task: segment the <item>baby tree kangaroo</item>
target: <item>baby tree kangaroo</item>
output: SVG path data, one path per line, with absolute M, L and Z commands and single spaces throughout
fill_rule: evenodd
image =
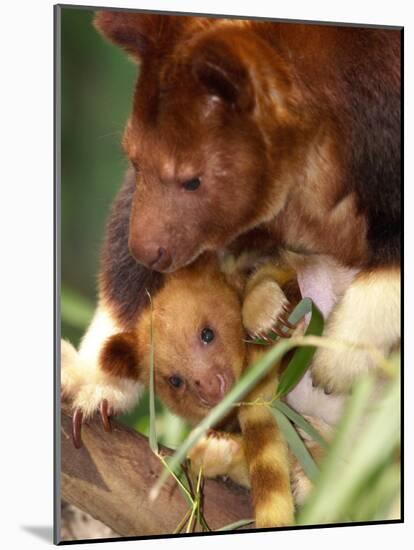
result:
M 106 382 L 110 387 L 100 408 L 106 426 L 108 411 L 118 411 L 117 396 L 125 409 L 122 394 L 117 394 L 117 385 L 142 383 L 148 387 L 151 343 L 150 338 L 150 326 L 152 321 L 155 359 L 155 381 L 156 393 L 173 412 L 193 424 L 197 423 L 221 400 L 247 367 L 261 356 L 263 348 L 246 343 L 243 320 L 251 333 L 255 332 L 254 319 L 260 317 L 264 310 L 272 311 L 276 331 L 280 332 L 280 325 L 291 328 L 286 318 L 290 305 L 276 281 L 283 283 L 290 279 L 292 273 L 271 265 L 265 265 L 249 278 L 241 296 L 230 284 L 220 269 L 216 258 L 206 254 L 191 266 L 167 276 L 163 287 L 153 298 L 153 314 L 149 306 L 144 310 L 133 330 L 112 335 L 105 343 L 100 356 L 99 367 L 106 376 Z M 242 435 L 215 432 L 202 440 L 191 452 L 192 464 L 196 468 L 202 465 L 206 476 L 227 475 L 240 484 L 251 486 L 256 522 L 259 527 L 279 526 L 292 524 L 294 509 L 290 480 L 290 466 L 286 444 L 270 411 L 263 403 L 270 400 L 276 388 L 278 366 L 245 399 L 258 404 L 239 406 L 221 425 L 221 429 L 229 429 L 238 420 Z M 89 410 L 79 399 L 83 385 L 94 383 L 76 361 L 68 366 L 79 371 L 71 376 L 64 375 L 66 380 L 79 380 L 84 377 L 83 384 L 64 385 L 63 391 L 73 398 L 75 403 L 74 430 L 75 444 L 80 445 L 80 411 Z

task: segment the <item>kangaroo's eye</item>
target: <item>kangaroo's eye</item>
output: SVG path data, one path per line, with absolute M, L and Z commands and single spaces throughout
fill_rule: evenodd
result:
M 214 340 L 215 335 L 214 331 L 210 328 L 208 327 L 206 327 L 202 329 L 201 334 L 201 341 L 202 339 L 203 343 L 208 344 L 213 340 Z
M 186 191 L 194 191 L 196 190 L 200 187 L 201 183 L 201 179 L 199 178 L 194 178 L 192 179 L 187 181 L 183 183 L 183 186 Z
M 168 381 L 172 387 L 177 388 L 181 387 L 183 383 L 183 379 L 179 376 L 178 375 L 174 375 L 170 377 L 169 377 Z

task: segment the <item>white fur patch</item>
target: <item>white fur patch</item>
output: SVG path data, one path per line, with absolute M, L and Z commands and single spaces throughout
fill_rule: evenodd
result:
M 78 367 L 79 359 L 77 350 L 73 346 L 72 344 L 67 341 L 62 339 L 61 342 L 61 386 L 63 397 L 73 399 L 80 387 L 83 381 L 82 372 Z
M 108 312 L 101 305 L 97 310 L 91 323 L 82 341 L 78 353 L 72 345 L 65 341 L 61 342 L 61 384 L 63 396 L 71 399 L 74 407 L 82 410 L 85 418 L 89 417 L 97 411 L 102 400 L 106 399 L 110 408 L 117 414 L 130 410 L 137 402 L 143 391 L 143 385 L 131 380 L 121 379 L 103 372 L 99 366 L 99 354 L 106 339 L 120 330 L 118 326 Z
M 325 329 L 324 336 L 332 339 L 356 344 L 336 350 L 325 349 L 321 348 L 317 350 L 312 367 L 312 377 L 330 391 L 345 392 L 349 389 L 356 377 L 365 372 L 377 367 L 375 360 L 368 352 L 357 348 L 357 344 L 366 344 L 374 347 L 384 355 L 388 355 L 394 345 L 398 345 L 401 331 L 400 320 L 400 271 L 380 270 L 356 279 L 351 285 L 332 313 Z
M 318 255 L 303 258 L 301 256 L 297 266 L 292 262 L 297 271 L 297 277 L 302 297 L 310 297 L 320 310 L 326 319 L 338 301 L 343 295 L 352 282 L 357 273 L 356 269 L 345 268 L 328 256 Z
M 81 342 L 79 349 L 79 355 L 84 362 L 85 366 L 89 366 L 96 368 L 100 351 L 105 340 L 114 334 L 121 331 L 121 329 L 109 312 L 101 304 L 97 309 L 93 318 Z
M 307 415 L 320 418 L 330 425 L 335 425 L 339 420 L 342 414 L 343 408 L 345 401 L 345 396 L 341 395 L 326 395 L 321 388 L 312 387 L 312 379 L 309 371 L 307 371 L 296 387 L 287 395 L 286 400 L 289 405 L 298 412 L 303 415 Z

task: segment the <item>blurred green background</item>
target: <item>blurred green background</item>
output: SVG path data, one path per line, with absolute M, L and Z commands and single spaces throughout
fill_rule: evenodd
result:
M 127 164 L 123 156 L 120 144 L 123 128 L 129 112 L 137 68 L 121 51 L 104 41 L 92 26 L 93 12 L 88 10 L 61 8 L 62 87 L 61 184 L 62 316 L 62 336 L 69 338 L 76 346 L 94 309 L 96 297 L 96 276 L 98 268 L 99 253 L 109 206 L 120 185 Z
M 93 10 L 61 8 L 62 117 L 61 152 L 61 335 L 77 346 L 93 314 L 96 302 L 97 279 L 100 249 L 104 233 L 105 223 L 112 200 L 121 184 L 127 164 L 120 145 L 124 126 L 130 111 L 133 91 L 138 72 L 137 66 L 119 49 L 105 41 L 92 26 Z M 160 441 L 171 446 L 175 445 L 187 431 L 182 422 L 169 413 L 157 402 Z M 121 419 L 145 434 L 148 429 L 148 401 L 145 395 L 136 410 Z

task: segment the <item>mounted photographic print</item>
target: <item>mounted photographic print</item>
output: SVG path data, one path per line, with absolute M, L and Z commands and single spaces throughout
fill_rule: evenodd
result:
M 55 9 L 56 249 L 56 338 L 55 543 L 197 535 L 219 535 L 260 530 L 290 529 L 402 521 L 400 328 L 401 320 L 401 106 L 402 28 L 188 14 L 58 5 Z

